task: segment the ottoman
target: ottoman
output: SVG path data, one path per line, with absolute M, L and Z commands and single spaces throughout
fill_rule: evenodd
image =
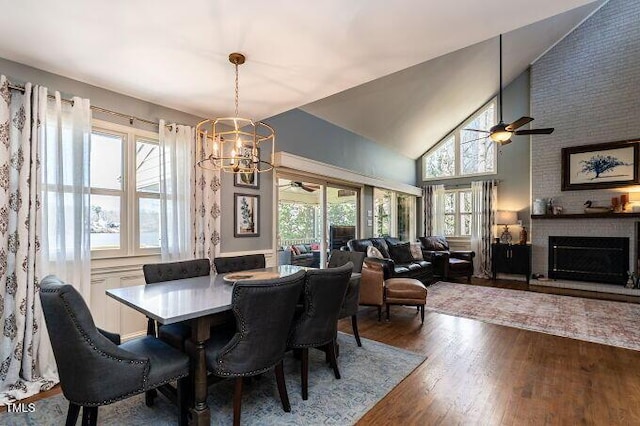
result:
M 417 306 L 421 314 L 421 322 L 424 323 L 424 307 L 426 303 L 427 291 L 426 287 L 419 280 L 410 278 L 390 278 L 385 281 L 385 296 L 387 320 L 389 319 L 390 305 L 402 305 Z

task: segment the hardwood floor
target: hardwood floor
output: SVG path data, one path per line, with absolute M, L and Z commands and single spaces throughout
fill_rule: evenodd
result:
M 573 425 L 577 424 L 610 425 L 640 424 L 640 352 L 554 336 L 426 311 L 425 322 L 421 327 L 416 308 L 392 306 L 390 321 L 377 322 L 377 309 L 363 309 L 358 316 L 360 336 L 423 354 L 429 357 L 359 421 L 358 425 L 449 425 L 453 424 L 510 425 Z M 474 280 L 472 284 L 526 290 L 526 282 Z M 338 324 L 341 331 L 351 333 L 351 322 L 347 318 Z M 58 385 L 52 391 L 30 398 L 28 402 L 60 392 Z
M 359 425 L 414 424 L 426 425 L 475 424 L 489 425 L 590 424 L 600 425 L 623 424 L 640 424 L 640 352 L 554 336 L 430 312 L 426 313 L 425 322 L 422 327 L 415 308 L 392 307 L 390 322 L 378 322 L 376 309 L 362 310 L 359 315 L 360 336 L 428 355 L 426 360 L 360 420 Z M 477 282 L 473 284 L 525 289 L 527 283 L 509 282 Z M 341 331 L 350 332 L 350 322 L 342 320 L 339 327 Z

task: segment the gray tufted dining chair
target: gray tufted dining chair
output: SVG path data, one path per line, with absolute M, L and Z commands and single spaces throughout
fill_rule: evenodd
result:
M 213 258 L 216 273 L 226 273 L 265 268 L 266 263 L 264 254 L 253 254 L 251 255 L 220 257 Z
M 283 359 L 287 346 L 287 338 L 305 279 L 305 271 L 300 271 L 290 276 L 270 280 L 240 281 L 234 284 L 232 296 L 232 310 L 235 317 L 236 327 L 232 329 L 220 329 L 205 345 L 206 362 L 209 373 L 224 378 L 235 378 L 235 392 L 233 401 L 234 425 L 240 425 L 243 378 L 255 376 L 274 368 L 281 402 L 285 412 L 291 411 L 284 378 Z
M 143 270 L 145 281 L 147 285 L 173 280 L 191 278 L 210 275 L 211 269 L 211 265 L 209 259 L 196 259 L 187 261 L 173 262 L 169 262 L 143 265 Z M 184 322 L 166 325 L 159 325 L 152 319 L 148 317 L 147 334 L 157 336 L 177 349 L 184 350 L 184 341 L 190 337 L 191 331 L 189 324 Z
M 325 350 L 336 379 L 340 379 L 340 374 L 337 363 L 336 350 L 337 322 L 351 276 L 353 268 L 353 262 L 348 262 L 344 265 L 335 268 L 308 270 L 305 281 L 303 294 L 304 298 L 304 310 L 294 321 L 288 341 L 288 347 L 295 350 L 300 350 L 302 364 L 301 368 L 302 396 L 303 400 L 308 400 L 308 354 L 309 348 L 317 348 Z
M 158 387 L 174 380 L 178 381 L 178 394 L 179 424 L 184 425 L 187 421 L 186 401 L 187 397 L 187 377 L 189 373 L 189 357 L 151 335 L 121 343 L 119 335 L 98 329 L 84 300 L 74 287 L 51 275 L 44 278 L 41 283 L 40 295 L 46 323 L 58 370 L 62 391 L 69 404 L 66 425 L 75 425 L 81 407 L 83 407 L 83 425 L 97 425 L 98 406 L 106 405 Z
M 332 250 L 329 257 L 328 268 L 333 268 L 342 266 L 349 262 L 353 262 L 353 270 L 342 306 L 339 315 L 339 319 L 350 317 L 351 319 L 353 333 L 357 344 L 360 348 L 362 346 L 358 329 L 357 315 L 359 308 L 360 292 L 360 288 L 362 269 L 366 253 L 360 252 L 354 252 L 338 250 Z

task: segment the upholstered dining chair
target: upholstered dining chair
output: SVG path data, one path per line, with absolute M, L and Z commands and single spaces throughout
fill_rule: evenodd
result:
M 247 270 L 265 268 L 266 263 L 264 254 L 253 254 L 251 255 L 225 257 L 218 257 L 214 258 L 214 265 L 217 273 L 225 273 L 242 271 Z
M 348 262 L 340 267 L 307 271 L 304 288 L 304 310 L 294 321 L 289 338 L 288 347 L 300 351 L 302 364 L 301 369 L 302 400 L 308 400 L 308 362 L 309 348 L 316 348 L 325 350 L 336 379 L 340 379 L 340 374 L 337 363 L 336 348 L 337 322 L 351 276 L 353 268 L 353 262 Z
M 106 405 L 155 388 L 174 380 L 178 381 L 178 392 L 179 424 L 186 424 L 187 418 L 186 403 L 187 379 L 189 371 L 189 357 L 153 336 L 148 336 L 131 340 L 121 344 L 119 335 L 97 329 L 87 305 L 74 287 L 50 275 L 42 280 L 40 293 L 45 319 L 59 374 L 62 391 L 69 404 L 66 425 L 75 425 L 81 407 L 83 407 L 82 425 L 97 425 L 98 406 Z
M 150 264 L 143 265 L 143 270 L 145 281 L 147 285 L 173 280 L 190 278 L 210 275 L 211 267 L 209 259 L 196 259 L 186 261 Z M 184 341 L 190 337 L 191 331 L 189 324 L 187 322 L 183 322 L 167 325 L 159 325 L 152 319 L 148 317 L 147 334 L 157 336 L 177 349 L 184 350 Z
M 359 252 L 354 252 L 339 250 L 332 250 L 329 257 L 328 268 L 333 268 L 345 265 L 350 260 L 353 264 L 353 272 L 348 286 L 346 295 L 339 314 L 339 319 L 350 317 L 351 319 L 353 333 L 357 344 L 360 348 L 362 346 L 358 330 L 357 315 L 359 307 L 360 290 L 360 286 L 363 263 L 367 253 Z
M 236 320 L 236 330 L 227 330 L 226 337 L 222 329 L 206 343 L 205 349 L 207 369 L 214 375 L 225 378 L 235 378 L 235 390 L 233 402 L 234 425 L 240 425 L 243 378 L 258 375 L 274 368 L 280 398 L 285 413 L 291 410 L 284 379 L 283 360 L 287 345 L 288 334 L 305 280 L 305 271 L 300 271 L 287 277 L 269 280 L 241 281 L 234 284 L 232 296 L 232 310 Z

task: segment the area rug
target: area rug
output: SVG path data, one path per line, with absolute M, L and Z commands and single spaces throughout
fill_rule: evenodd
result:
M 357 347 L 353 336 L 339 333 L 340 354 L 338 361 L 342 379 L 336 380 L 324 357 L 324 353 L 310 349 L 309 399 L 303 402 L 300 392 L 300 364 L 289 354 L 285 360 L 285 375 L 292 411 L 288 414 L 282 410 L 273 373 L 267 373 L 257 380 L 253 380 L 244 387 L 241 420 L 245 425 L 346 425 L 354 423 L 427 358 L 424 356 L 363 338 L 361 347 Z M 160 396 L 153 408 L 145 407 L 143 394 L 129 399 L 100 408 L 97 422 L 101 425 L 156 426 L 177 424 L 177 409 Z M 0 425 L 60 425 L 65 423 L 68 402 L 61 394 L 36 402 L 33 413 L 0 413 Z M 224 381 L 210 387 L 208 403 L 211 410 L 211 425 L 226 425 L 232 423 L 233 381 Z
M 640 350 L 640 305 L 636 304 L 514 290 L 444 282 L 438 282 L 428 288 L 426 309 L 435 312 L 518 328 L 581 340 L 636 350 Z

